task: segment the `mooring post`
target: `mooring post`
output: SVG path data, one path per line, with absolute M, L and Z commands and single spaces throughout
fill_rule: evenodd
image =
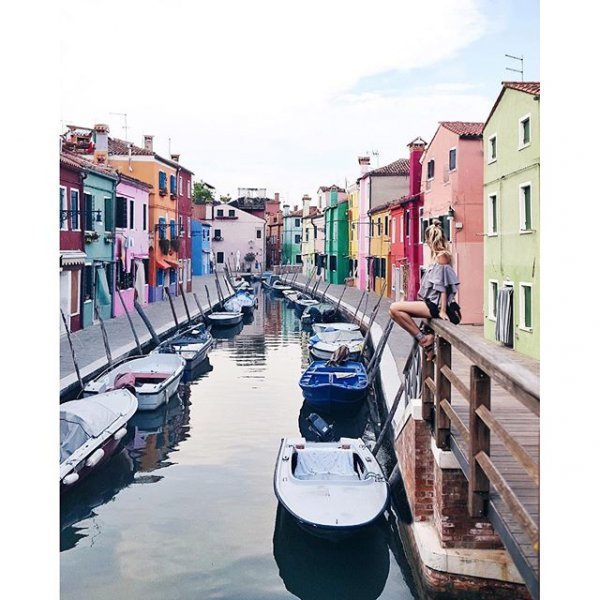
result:
M 77 377 L 81 390 L 83 390 L 83 384 L 78 365 L 76 359 L 71 337 L 69 328 L 67 323 L 66 318 L 62 309 L 60 309 L 62 318 L 65 328 L 67 335 L 68 342 L 70 347 L 72 358 L 76 373 Z
M 142 319 L 148 329 L 153 341 L 156 345 L 160 345 L 160 340 L 153 327 L 151 323 L 140 305 L 137 300 L 134 300 L 134 307 Z
M 192 292 L 193 296 L 198 307 L 202 318 L 203 319 L 205 318 L 204 313 L 204 312 L 201 305 L 195 292 Z
M 364 290 L 359 300 L 359 302 L 356 308 L 352 321 L 353 322 L 356 320 L 359 308 L 362 303 L 363 298 L 365 297 L 366 291 L 367 290 Z
M 322 301 L 325 302 L 325 296 L 327 291 L 331 284 L 331 283 L 332 282 L 328 283 L 328 284 L 323 292 L 322 297 Z
M 390 410 L 382 428 L 380 432 L 377 440 L 371 451 L 375 457 L 380 448 L 384 440 L 386 434 L 388 430 L 392 423 L 393 418 L 399 404 L 401 398 L 403 394 L 405 386 L 405 382 L 403 381 L 400 386 L 397 392 Z
M 183 285 L 180 281 L 179 285 L 182 298 L 184 305 L 185 311 L 187 316 L 188 322 L 191 322 L 191 318 L 188 306 L 183 287 Z
M 213 310 L 213 306 L 210 297 L 208 287 L 205 283 L 205 288 L 207 297 L 209 304 L 209 312 L 212 312 Z
M 174 321 L 177 328 L 179 328 L 179 322 L 178 322 L 175 309 L 171 294 L 169 287 L 164 287 L 164 289 L 167 295 L 173 315 Z
M 394 321 L 390 318 L 385 328 L 382 336 L 377 346 L 373 356 L 366 369 L 369 383 L 372 383 L 375 373 L 380 363 L 384 348 L 386 344 L 394 324 Z
M 341 304 L 341 301 L 344 294 L 346 290 L 347 285 L 345 283 L 341 293 L 341 294 L 338 300 L 338 302 L 336 306 L 335 311 L 337 313 Z
M 138 337 L 132 320 L 128 310 L 126 306 L 120 289 L 117 286 L 116 290 L 119 297 L 131 329 L 134 337 L 139 354 L 141 355 L 143 354 L 140 342 Z

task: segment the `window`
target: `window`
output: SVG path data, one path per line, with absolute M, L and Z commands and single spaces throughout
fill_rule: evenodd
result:
M 160 217 L 159 220 L 159 229 L 158 227 L 159 233 L 159 239 L 165 239 L 166 235 L 166 221 L 164 217 Z
M 309 228 L 306 228 L 305 231 L 305 241 L 308 242 L 309 240 Z
M 70 200 L 71 230 L 79 230 L 79 191 L 77 190 L 71 189 L 70 194 Z
M 332 254 L 329 258 L 329 269 L 332 271 L 336 271 L 337 269 L 337 256 L 333 255 Z
M 162 171 L 159 171 L 159 191 L 166 192 L 167 186 L 167 176 L 166 172 Z
M 369 223 L 370 233 L 369 232 L 370 237 L 373 237 L 374 235 L 374 221 L 371 219 L 369 219 Z
M 64 230 L 68 229 L 67 225 L 67 221 L 66 217 L 69 213 L 65 212 L 67 210 L 66 191 L 66 187 L 59 187 L 60 193 L 59 207 L 60 211 L 60 228 Z
M 105 231 L 113 231 L 114 227 L 113 206 L 114 201 L 112 196 L 108 197 L 104 197 L 104 227 Z
M 214 236 L 216 239 L 220 239 L 221 237 L 221 230 L 219 229 L 215 229 L 214 232 Z
M 130 229 L 134 229 L 134 200 L 130 200 L 129 203 L 129 227 Z
M 389 219 L 387 215 L 386 214 L 384 221 L 384 235 L 387 236 L 389 235 Z
M 380 238 L 381 234 L 381 218 L 379 217 L 377 221 L 377 234 Z
M 116 199 L 116 205 L 115 226 L 118 228 L 127 228 L 127 200 L 125 197 L 117 196 Z
M 532 329 L 532 285 L 529 283 L 520 283 L 519 321 L 519 327 L 524 330 L 531 331 Z
M 229 217 L 235 217 L 235 210 L 231 209 L 228 212 Z
M 519 149 L 523 148 L 530 145 L 531 141 L 530 119 L 530 115 L 526 115 L 520 119 L 519 124 Z
M 177 193 L 177 185 L 176 176 L 174 175 L 170 175 L 169 182 L 170 180 L 170 193 L 174 195 L 178 194 Z
M 295 234 L 295 244 L 301 244 L 301 234 Z
M 294 220 L 294 225 L 296 228 L 301 227 L 301 223 L 299 218 L 298 218 Z
M 182 176 L 179 176 L 178 183 L 179 181 L 178 193 L 181 195 L 183 195 L 183 180 Z
M 300 254 L 297 254 L 295 257 L 295 263 L 298 264 L 302 264 L 302 258 Z
M 93 291 L 93 265 L 85 265 L 84 269 L 83 286 L 83 295 L 84 301 L 91 300 Z
M 410 213 L 407 209 L 404 214 L 404 234 L 405 238 L 410 238 Z
M 217 217 L 223 217 L 224 215 L 223 210 L 221 209 L 217 209 Z
M 396 223 L 397 219 L 392 217 L 391 222 L 391 240 L 393 245 L 396 241 Z
M 453 148 L 449 150 L 449 170 L 452 171 L 456 169 L 456 148 Z
M 333 223 L 333 241 L 337 241 L 338 237 L 338 223 L 339 222 L 335 221 Z
M 488 138 L 488 163 L 491 163 L 497 159 L 497 135 L 495 134 Z
M 190 198 L 191 198 L 191 180 L 188 180 L 187 183 L 187 197 Z
M 497 222 L 497 195 L 493 194 L 488 196 L 488 235 L 497 235 L 498 231 Z
M 379 277 L 386 278 L 386 259 L 384 258 L 380 258 L 379 271 Z
M 187 237 L 190 238 L 191 238 L 191 217 L 187 217 Z
M 435 166 L 435 162 L 432 158 L 431 160 L 427 162 L 427 179 L 433 179 L 434 177 Z
M 146 231 L 147 229 L 147 204 L 143 204 L 143 231 Z
M 85 223 L 85 231 L 94 231 L 94 216 L 93 212 L 94 206 L 94 200 L 92 194 L 84 193 L 83 198 L 82 206 L 84 211 L 83 215 L 83 219 Z
M 217 263 L 220 264 L 224 263 L 224 252 L 217 252 Z
M 488 319 L 495 321 L 497 317 L 498 295 L 498 282 L 494 280 L 489 280 L 488 293 Z
M 180 215 L 179 214 L 178 221 L 178 234 L 180 237 L 184 237 L 185 233 L 185 231 L 183 223 L 183 217 Z
M 528 232 L 532 230 L 532 218 L 531 195 L 531 183 L 521 184 L 519 193 L 520 199 L 520 232 Z
M 262 231 L 259 229 L 257 229 L 256 232 L 256 237 L 257 239 L 261 239 L 262 237 Z

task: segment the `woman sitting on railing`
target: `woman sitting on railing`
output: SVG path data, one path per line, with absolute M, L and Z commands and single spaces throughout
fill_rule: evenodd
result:
M 449 246 L 439 220 L 434 220 L 425 232 L 426 242 L 430 248 L 432 261 L 423 275 L 417 301 L 401 301 L 392 303 L 390 307 L 390 315 L 393 320 L 412 335 L 424 349 L 427 360 L 434 360 L 434 335 L 429 329 L 422 331 L 416 324 L 412 317 L 424 319 L 438 318 L 458 324 L 461 318 L 459 305 L 454 301 L 459 283 L 458 278 L 451 264 L 452 258 Z

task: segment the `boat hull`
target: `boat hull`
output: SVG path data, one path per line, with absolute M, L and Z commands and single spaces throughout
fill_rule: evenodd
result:
M 238 313 L 231 313 L 230 315 L 226 315 L 223 313 L 211 313 L 207 315 L 207 318 L 211 324 L 215 327 L 231 327 L 237 325 L 242 322 L 243 314 L 244 313 L 240 312 Z

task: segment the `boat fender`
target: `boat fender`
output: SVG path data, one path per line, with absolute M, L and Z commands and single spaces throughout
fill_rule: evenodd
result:
M 62 479 L 62 483 L 66 485 L 71 485 L 78 481 L 79 479 L 79 474 L 74 472 L 67 475 Z
M 114 440 L 118 441 L 119 440 L 123 438 L 126 434 L 126 428 L 120 428 L 114 435 Z
M 97 465 L 104 456 L 105 452 L 102 448 L 99 448 L 95 451 L 94 451 L 86 461 L 85 465 L 88 467 L 93 467 Z

